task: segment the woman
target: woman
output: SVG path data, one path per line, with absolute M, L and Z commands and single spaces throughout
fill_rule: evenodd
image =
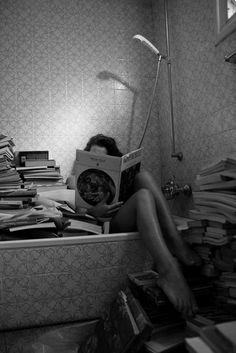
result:
M 159 189 L 151 175 L 146 172 L 139 172 L 136 176 L 133 193 L 131 197 L 125 203 L 119 202 L 109 205 L 104 201 L 100 203 L 88 210 L 89 214 L 98 217 L 112 217 L 110 224 L 110 232 L 114 233 L 138 231 L 152 257 L 153 257 L 159 275 L 158 284 L 177 310 L 181 312 L 184 316 L 191 316 L 197 311 L 197 307 L 194 297 L 183 276 L 179 267 L 176 257 L 186 265 L 200 265 L 200 258 L 193 252 L 179 235 L 169 210 L 168 205 L 160 189 Z M 90 138 L 84 150 L 99 154 L 106 154 L 114 156 L 123 156 L 113 138 L 99 134 Z M 108 194 L 106 200 L 110 197 Z

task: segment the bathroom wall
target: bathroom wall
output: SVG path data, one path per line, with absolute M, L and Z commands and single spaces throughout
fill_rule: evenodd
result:
M 72 171 L 76 148 L 83 148 L 90 136 L 99 132 L 115 136 L 123 153 L 138 146 L 143 130 L 155 76 L 155 57 L 131 38 L 139 32 L 151 39 L 153 38 L 153 12 L 151 0 L 35 0 L 10 0 L 0 2 L 0 74 L 1 78 L 0 97 L 0 132 L 12 136 L 16 145 L 16 150 L 49 150 L 50 158 L 54 158 L 61 167 L 61 172 L 65 178 Z M 144 142 L 145 152 L 145 167 L 152 170 L 158 181 L 160 166 L 158 115 L 154 107 L 151 122 Z M 125 85 L 114 79 L 100 80 L 96 75 L 105 70 L 116 75 Z
M 193 184 L 196 175 L 202 166 L 222 156 L 236 151 L 236 77 L 235 65 L 224 62 L 224 56 L 236 49 L 236 31 L 215 47 L 216 35 L 216 12 L 214 0 L 168 0 L 170 41 L 170 52 L 172 72 L 173 97 L 176 141 L 176 152 L 182 151 L 184 157 L 181 162 L 171 156 L 171 133 L 167 70 L 165 61 L 162 62 L 159 85 L 159 90 L 157 95 L 160 124 L 160 140 L 162 185 L 174 174 L 179 185 L 187 183 Z M 155 3 L 155 43 L 162 52 L 166 53 L 164 11 L 164 0 L 160 0 Z M 173 211 L 182 214 L 192 205 L 191 197 L 179 196 L 176 200 L 170 202 Z

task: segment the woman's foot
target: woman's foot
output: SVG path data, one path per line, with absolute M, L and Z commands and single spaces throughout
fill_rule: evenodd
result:
M 159 272 L 159 278 L 157 282 L 158 285 L 163 291 L 175 308 L 178 311 L 185 317 L 191 317 L 197 312 L 198 308 L 194 297 L 183 276 L 177 267 L 173 266 L 171 267 L 165 273 L 161 274 Z

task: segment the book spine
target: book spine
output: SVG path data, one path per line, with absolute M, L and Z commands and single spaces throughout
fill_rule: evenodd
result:
M 21 166 L 23 166 L 25 165 L 25 161 L 29 159 L 49 159 L 49 152 L 47 151 L 20 151 L 19 154 L 19 162 Z
M 25 161 L 25 167 L 40 166 L 42 166 L 55 167 L 56 163 L 55 160 L 50 159 L 46 160 L 48 159 L 34 159 L 36 160 L 32 159 L 32 160 L 30 159 Z

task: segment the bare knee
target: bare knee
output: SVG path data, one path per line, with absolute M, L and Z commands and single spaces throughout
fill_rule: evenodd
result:
M 139 205 L 143 207 L 148 204 L 153 203 L 154 203 L 154 199 L 152 194 L 150 190 L 146 188 L 141 188 L 134 194 L 136 198 L 137 206 L 139 206 Z
M 156 192 L 158 191 L 158 193 L 160 189 L 152 175 L 152 174 L 147 171 L 142 171 L 138 173 L 137 174 L 135 178 L 135 185 L 134 183 L 135 191 L 136 191 L 142 188 L 148 189 Z
M 148 180 L 151 176 L 149 172 L 147 171 L 140 171 L 140 172 L 136 174 L 135 178 L 135 182 L 140 183 L 144 181 L 144 180 Z

